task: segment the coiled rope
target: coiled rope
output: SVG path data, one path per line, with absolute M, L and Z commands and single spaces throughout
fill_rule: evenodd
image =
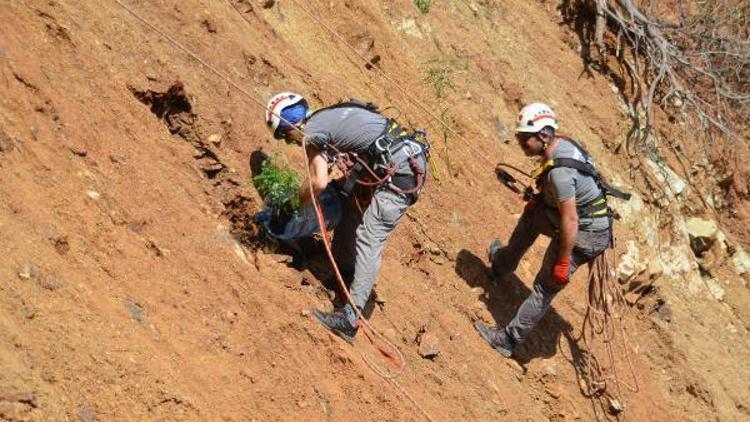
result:
M 586 348 L 584 366 L 581 368 L 584 382 L 580 386 L 582 393 L 587 397 L 595 399 L 600 398 L 608 399 L 607 407 L 623 407 L 622 386 L 633 393 L 639 390 L 638 381 L 629 351 L 629 343 L 623 322 L 624 312 L 628 307 L 611 265 L 612 249 L 608 249 L 589 264 L 588 290 L 588 302 L 580 336 L 577 340 L 582 340 Z M 632 379 L 632 384 L 622 380 L 617 370 L 618 366 L 615 356 L 619 350 L 624 355 L 628 370 Z M 597 414 L 599 420 L 606 419 Z M 617 400 L 617 406 L 611 401 Z

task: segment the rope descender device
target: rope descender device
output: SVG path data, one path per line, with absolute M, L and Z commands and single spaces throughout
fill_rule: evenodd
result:
M 529 185 L 523 183 L 503 168 L 507 168 L 515 171 L 529 178 L 532 178 L 529 174 L 511 165 L 501 162 L 496 165 L 495 169 L 495 173 L 498 180 L 515 193 L 522 195 L 524 201 L 528 201 L 534 196 L 534 189 Z

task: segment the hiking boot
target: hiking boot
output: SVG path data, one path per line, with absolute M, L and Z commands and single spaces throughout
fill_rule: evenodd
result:
M 352 343 L 359 326 L 359 322 L 356 313 L 351 304 L 347 304 L 339 310 L 332 312 L 323 312 L 313 308 L 312 312 L 321 323 L 324 326 L 349 343 Z
M 488 326 L 481 321 L 477 320 L 474 325 L 481 337 L 491 345 L 497 351 L 506 358 L 510 358 L 512 355 L 514 344 L 512 337 L 504 329 L 493 328 Z

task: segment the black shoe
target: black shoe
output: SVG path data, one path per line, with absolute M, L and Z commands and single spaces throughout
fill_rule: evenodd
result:
M 492 328 L 488 326 L 481 321 L 477 320 L 474 325 L 481 337 L 491 345 L 497 351 L 506 358 L 510 358 L 513 352 L 514 342 L 510 335 L 508 335 L 505 329 Z
M 350 304 L 346 304 L 341 310 L 332 312 L 324 312 L 314 309 L 312 311 L 315 316 L 321 323 L 324 326 L 349 343 L 352 343 L 358 330 L 359 323 L 355 312 Z

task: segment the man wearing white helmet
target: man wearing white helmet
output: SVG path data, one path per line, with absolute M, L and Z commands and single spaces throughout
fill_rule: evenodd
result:
M 308 183 L 303 183 L 300 193 L 301 203 L 308 203 L 313 195 L 318 196 L 329 183 L 329 166 L 345 157 L 357 164 L 350 167 L 348 176 L 340 188 L 347 199 L 341 220 L 335 230 L 332 247 L 337 264 L 346 280 L 351 281 L 350 292 L 355 307 L 363 309 L 371 294 L 380 265 L 384 243 L 407 210 L 417 199 L 426 177 L 429 145 L 421 132 L 407 133 L 393 120 L 381 115 L 376 106 L 353 100 L 324 108 L 311 113 L 306 100 L 297 93 L 280 93 L 270 99 L 266 112 L 266 122 L 276 138 L 296 143 L 304 143 L 308 153 L 312 187 L 311 191 Z M 352 341 L 357 332 L 359 324 L 357 313 L 350 303 L 333 312 L 312 311 L 321 323 L 348 342 Z M 369 204 L 365 203 L 361 212 L 356 205 L 353 190 L 370 176 L 366 183 L 374 188 Z
M 576 269 L 603 253 L 611 245 L 611 214 L 605 198 L 609 194 L 619 194 L 602 181 L 589 154 L 575 141 L 556 134 L 558 125 L 555 113 L 546 104 L 534 103 L 524 107 L 518 115 L 516 129 L 517 142 L 526 156 L 541 156 L 542 164 L 534 174 L 539 192 L 528 202 L 506 247 L 497 238 L 490 243 L 488 253 L 493 275 L 500 278 L 515 271 L 521 259 L 540 234 L 548 236 L 551 240 L 533 284 L 533 291 L 518 310 L 514 318 L 504 327 L 490 328 L 480 321 L 475 321 L 475 327 L 486 341 L 505 357 L 511 357 L 515 346 L 525 340 L 546 312 L 556 294 L 566 286 Z

